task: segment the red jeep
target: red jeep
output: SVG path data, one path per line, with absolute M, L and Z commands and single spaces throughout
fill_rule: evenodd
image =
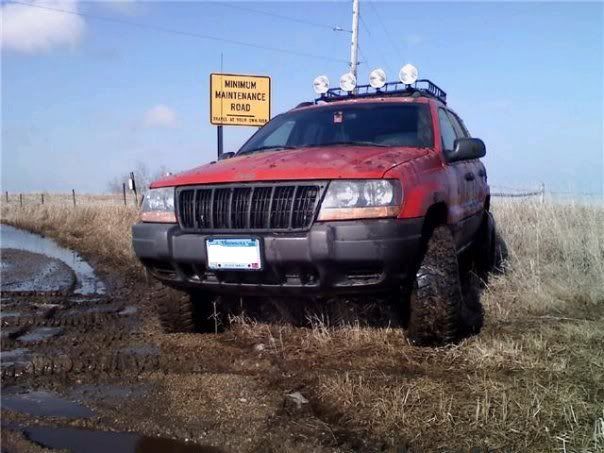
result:
M 235 153 L 227 153 L 218 161 L 154 182 L 144 200 L 140 222 L 133 226 L 133 246 L 138 257 L 152 275 L 170 287 L 184 290 L 193 297 L 159 302 L 159 316 L 165 332 L 199 330 L 199 313 L 205 313 L 215 296 L 298 296 L 320 298 L 368 294 L 396 296 L 408 311 L 409 338 L 416 343 L 447 343 L 480 328 L 483 313 L 479 301 L 467 288 L 468 275 L 486 275 L 496 264 L 495 222 L 489 212 L 490 195 L 485 167 L 479 159 L 486 154 L 483 141 L 471 137 L 461 118 L 446 105 L 446 93 L 428 80 L 419 80 L 413 84 L 387 83 L 379 89 L 361 85 L 352 92 L 332 88 L 313 102 L 307 102 L 277 116 L 260 129 Z

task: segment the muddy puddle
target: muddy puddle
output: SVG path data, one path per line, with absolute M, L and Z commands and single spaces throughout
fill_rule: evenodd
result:
M 73 453 L 162 453 L 166 452 L 177 453 L 217 453 L 225 451 L 214 447 L 203 446 L 188 442 L 184 442 L 171 439 L 145 436 L 135 433 L 98 431 L 61 427 L 48 427 L 41 426 L 27 428 L 22 431 L 30 441 L 47 448 L 67 450 Z
M 31 351 L 26 348 L 17 348 L 10 350 L 2 350 L 0 357 L 0 368 L 10 367 L 17 365 L 23 365 L 27 363 L 31 358 Z
M 76 280 L 74 293 L 82 295 L 99 294 L 105 294 L 105 286 L 97 277 L 92 267 L 75 252 L 60 246 L 53 240 L 6 225 L 0 223 L 0 246 L 4 249 L 15 249 L 44 255 L 64 263 L 72 269 L 75 275 Z M 1 269 L 4 272 L 10 264 L 3 263 Z
M 85 406 L 76 402 L 65 399 L 54 393 L 43 390 L 23 391 L 8 388 L 3 390 L 2 403 L 2 408 L 16 412 L 23 413 L 38 417 L 86 418 L 94 417 L 94 412 Z
M 56 327 L 40 327 L 32 330 L 28 332 L 23 335 L 17 337 L 16 340 L 21 343 L 34 343 L 47 340 L 52 338 L 63 334 L 64 329 Z

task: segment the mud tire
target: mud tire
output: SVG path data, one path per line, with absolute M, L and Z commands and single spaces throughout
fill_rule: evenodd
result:
M 463 332 L 462 317 L 462 309 L 463 301 L 458 262 L 453 239 L 450 229 L 446 226 L 439 226 L 433 230 L 432 235 L 426 245 L 426 250 L 418 270 L 409 301 L 408 337 L 413 344 L 424 346 L 433 345 L 443 345 L 457 340 Z
M 159 319 L 162 329 L 166 333 L 184 333 L 205 332 L 214 331 L 213 323 L 211 319 L 212 310 L 212 306 L 208 298 L 194 292 L 190 293 L 169 288 L 163 288 L 155 297 L 156 306 Z
M 473 268 L 476 273 L 482 280 L 487 281 L 489 273 L 501 274 L 505 272 L 507 257 L 508 259 L 508 251 L 507 246 L 497 229 L 495 220 L 490 212 L 485 212 L 482 224 L 477 234 L 476 242 L 474 243 L 472 255 L 474 263 Z
M 493 256 L 493 263 L 492 272 L 498 274 L 502 274 L 506 272 L 508 264 L 507 265 L 509 254 L 508 248 L 505 241 L 496 229 L 494 233 Z

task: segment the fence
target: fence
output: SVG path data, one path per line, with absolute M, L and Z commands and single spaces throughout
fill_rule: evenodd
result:
M 525 190 L 508 187 L 503 187 L 497 188 L 497 186 L 493 187 L 491 191 L 491 197 L 512 198 L 520 198 L 535 197 L 539 197 L 541 202 L 544 202 L 545 196 L 545 185 L 542 183 L 538 189 L 534 190 Z M 503 191 L 507 190 L 507 192 Z
M 52 193 L 10 193 L 5 191 L 2 196 L 2 204 L 22 206 L 43 205 L 102 206 L 137 206 L 141 200 L 135 191 L 127 190 L 125 184 L 121 193 L 107 194 L 81 194 L 76 192 L 56 194 Z M 497 186 L 491 186 L 491 196 L 499 198 L 521 199 L 538 198 L 543 203 L 546 199 L 563 200 L 588 200 L 592 202 L 604 202 L 602 194 L 592 193 L 546 191 L 545 185 L 541 184 L 538 189 L 520 189 L 511 187 Z
M 62 206 L 132 206 L 136 207 L 139 201 L 137 196 L 131 191 L 123 190 L 122 193 L 108 194 L 83 194 L 72 190 L 71 193 L 10 193 L 6 191 L 2 194 L 2 204 L 13 206 L 28 206 L 39 205 Z
M 496 186 L 491 186 L 491 196 L 494 197 L 516 199 L 526 199 L 538 197 L 542 203 L 546 200 L 551 201 L 581 202 L 589 204 L 604 204 L 604 193 L 568 191 L 546 191 L 544 184 L 540 184 L 539 188 L 535 189 L 521 189 L 512 187 Z

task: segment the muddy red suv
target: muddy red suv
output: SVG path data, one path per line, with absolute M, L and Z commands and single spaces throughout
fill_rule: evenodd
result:
M 132 227 L 134 251 L 152 275 L 169 286 L 187 291 L 195 297 L 159 304 L 160 321 L 167 332 L 196 330 L 198 316 L 215 296 L 306 296 L 318 299 L 344 295 L 394 295 L 408 310 L 409 337 L 416 343 L 446 343 L 469 331 L 478 331 L 483 316 L 479 302 L 466 287 L 469 274 L 486 275 L 496 262 L 495 225 L 489 210 L 490 195 L 485 167 L 479 159 L 485 155 L 485 144 L 479 139 L 471 137 L 460 117 L 447 106 L 445 92 L 426 79 L 413 84 L 389 83 L 377 90 L 367 86 L 357 86 L 353 94 L 332 88 L 313 102 L 307 102 L 277 116 L 259 130 L 235 153 L 228 154 L 218 161 L 154 182 L 144 200 L 140 222 Z

